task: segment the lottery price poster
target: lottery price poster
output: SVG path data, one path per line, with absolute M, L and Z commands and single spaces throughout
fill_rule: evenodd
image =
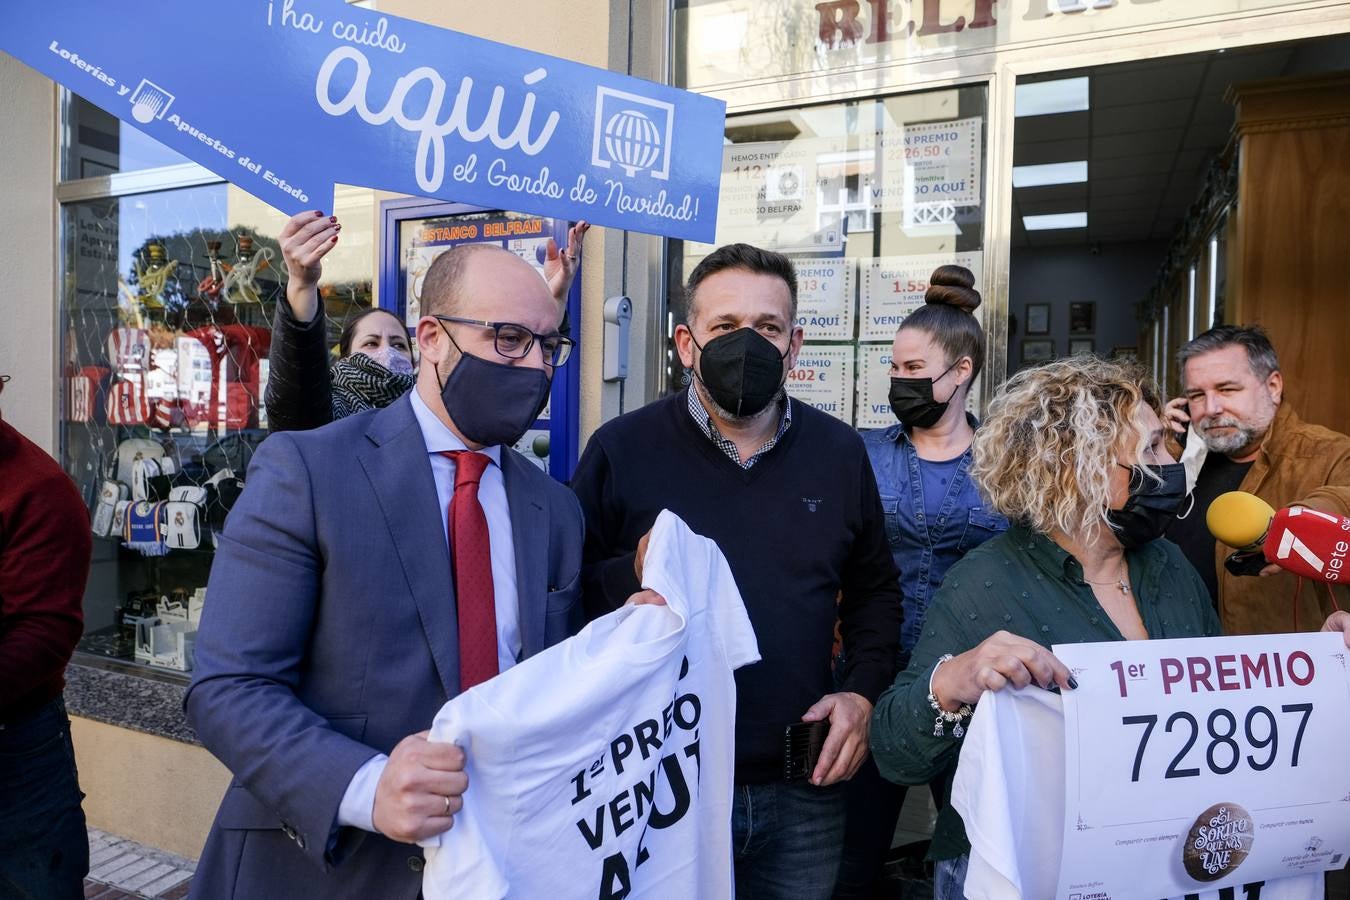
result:
M 854 390 L 854 346 L 804 345 L 795 366 L 788 373 L 786 385 L 790 396 L 815 407 L 851 425 L 853 412 Z
M 787 253 L 841 252 L 844 235 L 838 223 L 821 227 L 817 213 L 818 159 L 844 153 L 846 146 L 842 138 L 801 138 L 789 141 L 750 142 L 725 146 L 717 225 L 717 244 L 742 242 Z M 686 243 L 686 253 L 701 259 L 715 248 L 713 244 Z
M 950 203 L 956 206 L 978 206 L 981 202 L 982 140 L 982 123 L 979 117 L 905 125 L 900 133 L 890 132 L 876 136 L 883 150 L 883 173 L 880 190 L 874 190 L 873 210 L 883 212 L 910 210 L 915 203 Z
M 892 344 L 861 344 L 858 348 L 860 370 L 858 407 L 856 417 L 856 427 L 861 429 L 884 428 L 896 424 L 897 420 L 891 410 L 889 399 L 891 354 Z
M 1176 897 L 1212 891 L 1255 897 L 1247 885 L 1342 867 L 1350 853 L 1350 685 L 1342 636 L 1314 633 L 1057 645 L 1052 650 L 1075 675 L 1079 688 L 1064 692 L 1066 769 L 1064 845 L 1057 897 L 1061 900 L 1120 900 L 1141 897 Z
M 881 257 L 871 260 L 864 277 L 860 308 L 861 321 L 859 341 L 892 340 L 898 327 L 905 317 L 923 305 L 931 273 L 941 265 L 953 264 L 966 267 L 973 273 L 977 290 L 983 282 L 982 251 L 971 251 L 949 254 L 927 254 Z
M 827 258 L 799 258 L 793 259 L 798 281 L 798 315 L 796 324 L 804 330 L 806 341 L 852 340 L 853 335 L 855 303 L 854 276 L 857 261 L 841 257 Z

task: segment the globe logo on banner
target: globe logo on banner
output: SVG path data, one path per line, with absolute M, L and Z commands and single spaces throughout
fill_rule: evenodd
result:
M 670 145 L 673 128 L 674 108 L 672 104 L 605 87 L 598 87 L 595 132 L 592 153 L 592 164 L 601 168 L 620 167 L 630 179 L 643 171 L 658 179 L 669 179 Z
M 646 169 L 655 161 L 661 150 L 661 140 L 654 123 L 642 113 L 635 110 L 627 109 L 614 114 L 605 126 L 605 149 L 609 158 L 625 170 L 629 177 L 633 177 L 639 169 Z

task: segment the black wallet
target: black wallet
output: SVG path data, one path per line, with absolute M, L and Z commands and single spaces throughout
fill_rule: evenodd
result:
M 793 782 L 809 778 L 817 763 L 820 751 L 829 730 L 829 721 L 797 722 L 786 727 L 784 734 L 784 781 Z

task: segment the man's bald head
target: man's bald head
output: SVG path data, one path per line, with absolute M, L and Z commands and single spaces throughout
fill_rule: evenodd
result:
M 423 315 L 459 315 L 464 304 L 459 289 L 466 281 L 470 267 L 495 262 L 503 266 L 530 265 L 513 253 L 497 245 L 484 243 L 464 243 L 446 250 L 432 264 L 424 278 L 421 297 Z

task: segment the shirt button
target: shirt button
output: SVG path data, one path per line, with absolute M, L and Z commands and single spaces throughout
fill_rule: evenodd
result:
M 978 617 L 976 613 L 972 611 L 968 613 L 968 617 L 971 621 L 975 621 Z
M 1042 633 L 1049 633 L 1050 629 L 1048 625 L 1042 625 L 1041 628 Z
M 423 871 L 424 866 L 424 861 L 423 857 L 417 856 L 410 856 L 407 860 L 408 868 L 415 873 Z
M 1005 623 L 1009 623 L 1013 620 L 1011 614 L 1005 614 L 1003 618 Z
M 987 580 L 983 583 L 987 590 L 988 589 L 992 588 L 993 581 Z
M 1095 625 L 1099 624 L 1099 619 L 1095 616 L 1090 618 L 1090 624 Z
M 1030 596 L 1028 592 L 1024 591 L 1020 593 L 1023 599 L 1029 599 Z

